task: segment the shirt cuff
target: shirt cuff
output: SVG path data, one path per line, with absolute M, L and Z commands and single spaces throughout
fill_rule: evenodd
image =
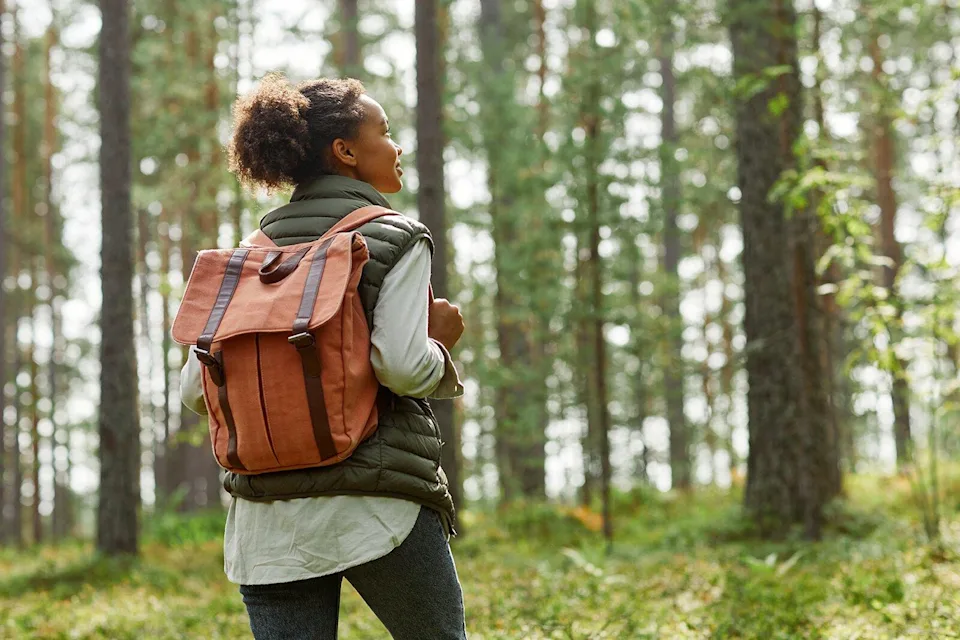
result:
M 436 388 L 429 396 L 429 398 L 438 400 L 459 398 L 463 395 L 464 389 L 455 365 L 447 349 L 439 342 L 431 338 L 431 343 L 436 346 L 443 355 L 444 363 L 444 373 Z
M 190 346 L 186 361 L 181 371 L 180 386 L 181 399 L 184 406 L 193 412 L 201 416 L 207 415 L 208 411 L 205 403 L 202 384 L 203 367 L 196 355 L 196 346 Z

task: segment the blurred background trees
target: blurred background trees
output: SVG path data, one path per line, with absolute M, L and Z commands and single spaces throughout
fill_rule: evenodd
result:
M 879 469 L 909 476 L 929 515 L 928 534 L 936 536 L 941 490 L 936 462 L 957 456 L 957 299 L 960 253 L 955 212 L 960 208 L 960 21 L 955 0 L 730 1 L 594 0 L 267 3 L 256 0 L 130 0 L 130 141 L 108 135 L 121 125 L 106 99 L 119 77 L 105 71 L 108 3 L 100 35 L 98 7 L 81 0 L 5 1 L 0 81 L 6 96 L 0 144 L 3 403 L 0 448 L 0 540 L 12 545 L 94 534 L 96 507 L 137 483 L 144 514 L 219 508 L 223 498 L 204 425 L 179 407 L 177 376 L 185 354 L 169 338 L 171 319 L 198 249 L 236 244 L 281 197 L 242 192 L 227 171 L 222 146 L 230 132 L 230 103 L 270 69 L 303 79 L 323 74 L 356 75 L 385 107 L 406 153 L 417 157 L 392 205 L 427 222 L 438 236 L 437 292 L 460 303 L 469 326 L 457 354 L 468 393 L 442 410 L 448 471 L 461 507 L 552 500 L 598 513 L 611 537 L 610 496 L 643 487 L 687 492 L 714 485 L 744 492 L 745 506 L 766 532 L 777 535 L 795 525 L 817 537 L 827 504 L 843 490 L 842 474 Z M 120 407 L 100 387 L 99 349 L 107 348 L 118 309 L 134 321 L 136 393 L 138 416 L 123 419 L 138 445 L 117 454 L 96 425 Z M 120 307 L 125 294 L 100 294 L 101 198 L 105 229 L 121 216 L 131 228 L 129 258 L 104 234 L 105 247 L 125 263 L 109 283 L 132 294 L 131 308 Z M 97 157 L 130 155 L 131 198 L 126 206 L 98 191 L 98 171 L 109 186 L 123 172 Z M 118 454 L 137 471 L 118 485 L 98 483 Z

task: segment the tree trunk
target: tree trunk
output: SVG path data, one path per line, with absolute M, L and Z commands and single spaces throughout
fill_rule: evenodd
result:
M 31 458 L 31 481 L 33 488 L 31 503 L 31 526 L 33 543 L 40 543 L 42 536 L 39 507 L 39 485 L 38 390 L 37 379 L 38 368 L 35 357 L 36 329 L 34 318 L 37 278 L 34 257 L 29 252 L 25 257 L 18 251 L 15 264 L 20 272 L 25 266 L 29 276 L 30 290 L 23 293 L 25 302 L 22 313 L 30 329 L 30 340 L 28 344 L 26 357 L 28 366 L 30 407 L 22 407 L 22 398 L 18 397 L 18 434 L 24 411 L 29 411 L 29 431 Z M 17 125 L 14 131 L 14 186 L 13 198 L 17 229 L 34 229 L 31 212 L 32 199 L 27 170 L 28 154 L 26 141 L 27 121 L 25 54 L 23 44 L 20 39 L 19 20 L 15 9 L 14 18 L 15 47 L 13 63 L 14 109 Z M 19 521 L 22 510 L 20 504 L 23 482 L 22 459 L 17 460 L 17 493 L 18 535 L 22 535 L 22 525 Z
M 166 507 L 170 492 L 170 475 L 168 467 L 170 463 L 171 383 L 170 353 L 172 349 L 169 286 L 171 250 L 170 231 L 171 217 L 168 212 L 168 206 L 163 206 L 159 223 L 160 247 L 160 275 L 161 319 L 162 334 L 161 336 L 163 383 L 163 400 L 161 410 L 162 430 L 154 464 L 154 471 L 156 491 L 156 504 L 160 507 Z
M 22 453 L 20 444 L 21 424 L 23 416 L 22 397 L 22 389 L 16 379 L 19 375 L 23 364 L 23 355 L 19 343 L 16 338 L 17 334 L 18 323 L 15 322 L 13 335 L 14 357 L 14 426 L 12 430 L 11 456 L 12 464 L 12 491 L 9 502 L 11 508 L 10 519 L 11 540 L 20 547 L 24 546 L 25 541 L 23 529 L 23 507 L 22 503 L 23 473 Z
M 881 215 L 879 232 L 883 253 L 892 263 L 882 268 L 882 283 L 888 292 L 889 299 L 897 309 L 896 325 L 891 332 L 891 349 L 895 349 L 901 338 L 902 304 L 899 295 L 897 278 L 903 262 L 901 247 L 895 236 L 896 217 L 898 207 L 896 193 L 893 186 L 895 154 L 893 135 L 893 122 L 885 95 L 885 81 L 882 66 L 884 61 L 877 36 L 872 36 L 869 48 L 873 64 L 872 75 L 876 90 L 880 95 L 876 118 L 873 123 L 872 140 L 872 167 L 876 183 L 876 195 Z M 894 434 L 898 468 L 903 469 L 912 459 L 911 446 L 910 391 L 905 375 L 905 362 L 895 356 L 895 368 L 891 393 L 894 415 Z
M 58 96 L 52 80 L 53 76 L 52 61 L 54 48 L 58 41 L 58 33 L 52 24 L 47 30 L 45 63 L 46 68 L 44 134 L 45 230 L 45 255 L 46 277 L 49 294 L 51 345 L 47 366 L 49 406 L 48 416 L 52 429 L 49 440 L 53 481 L 52 534 L 55 539 L 62 538 L 66 533 L 70 509 L 69 503 L 71 494 L 68 481 L 57 463 L 58 440 L 63 440 L 63 448 L 69 447 L 69 433 L 57 424 L 57 410 L 59 387 L 59 369 L 62 358 L 60 301 L 62 292 L 59 282 L 61 277 L 55 256 L 62 244 L 59 208 L 55 200 L 54 183 L 53 156 L 60 147 L 55 122 L 58 106 Z
M 144 361 L 146 393 L 142 396 L 139 406 L 141 429 L 149 433 L 150 451 L 153 459 L 152 466 L 155 470 L 157 462 L 157 433 L 153 400 L 153 354 L 154 345 L 152 341 L 149 302 L 149 267 L 147 262 L 148 246 L 150 239 L 152 226 L 149 212 L 144 208 L 139 208 L 136 213 L 136 264 L 138 296 L 136 314 L 139 321 L 139 335 Z M 157 489 L 155 485 L 154 492 L 156 502 Z
M 500 0 L 482 0 L 479 27 L 487 83 L 490 87 L 481 105 L 481 120 L 488 167 L 488 186 L 491 196 L 490 208 L 497 287 L 495 304 L 501 375 L 497 383 L 496 415 L 498 460 L 502 498 L 508 502 L 520 496 L 541 500 L 545 495 L 544 438 L 540 408 L 530 411 L 540 393 L 534 389 L 538 373 L 530 368 L 536 358 L 530 334 L 531 314 L 524 300 L 526 295 L 517 261 L 524 260 L 523 248 L 518 242 L 518 166 L 515 158 L 516 142 L 509 136 L 517 108 L 513 79 L 506 66 L 506 29 L 502 14 L 503 7 Z
M 598 420 L 594 433 L 596 438 L 600 465 L 600 485 L 603 521 L 603 533 L 609 547 L 613 542 L 613 526 L 610 505 L 610 485 L 612 473 L 609 446 L 610 417 L 608 405 L 605 327 L 605 310 L 603 288 L 602 258 L 599 251 L 601 236 L 599 169 L 602 156 L 600 129 L 601 112 L 599 79 L 595 68 L 599 55 L 596 44 L 597 18 L 595 6 L 588 0 L 585 9 L 586 14 L 584 22 L 588 39 L 592 72 L 589 81 L 584 115 L 586 135 L 586 192 L 589 232 L 589 255 L 588 259 L 590 288 L 591 342 L 593 360 L 591 370 L 588 374 L 591 384 L 596 416 Z
M 344 76 L 358 78 L 362 73 L 361 51 L 358 24 L 359 16 L 357 0 L 338 0 L 340 15 L 340 32 L 337 36 L 336 41 L 339 45 L 336 49 L 337 66 L 341 69 Z M 437 11 L 433 11 L 434 18 Z
M 6 474 L 7 464 L 7 450 L 6 441 L 8 430 L 5 419 L 7 403 L 6 385 L 9 378 L 8 362 L 10 362 L 8 350 L 16 340 L 8 340 L 8 329 L 15 316 L 9 303 L 5 287 L 0 286 L 0 545 L 6 544 L 10 538 L 8 515 Z M 0 283 L 4 283 L 7 275 L 7 264 L 8 246 L 10 242 L 6 224 L 7 214 L 6 199 L 7 195 L 6 180 L 7 171 L 5 154 L 0 154 Z M 0 87 L 6 87 L 6 55 L 0 55 Z M 7 149 L 5 118 L 0 118 L 0 149 Z M 6 0 L 0 0 L 0 23 L 6 11 Z M 5 41 L 4 34 L 0 31 L 0 52 L 4 49 Z
M 37 334 L 37 323 L 35 318 L 36 302 L 35 290 L 29 294 L 30 298 L 26 317 L 30 328 L 30 340 L 27 357 L 29 370 L 30 419 L 31 465 L 31 482 L 33 489 L 31 508 L 32 524 L 32 543 L 37 544 L 43 543 L 43 525 L 41 513 L 40 462 L 39 407 L 39 367 L 36 354 Z M 37 272 L 31 263 L 30 273 L 32 286 L 37 282 Z
M 132 284 L 134 273 L 132 246 L 130 105 L 129 101 L 130 61 L 127 0 L 101 0 L 102 27 L 100 36 L 99 99 L 101 129 L 100 178 L 102 201 L 102 239 L 101 389 L 99 429 L 101 470 L 98 515 L 97 550 L 107 555 L 134 554 L 138 551 L 139 466 L 139 424 L 137 408 L 137 388 L 136 349 L 133 323 L 134 311 Z
M 533 322 L 531 328 L 531 413 L 535 416 L 531 421 L 533 430 L 523 457 L 524 462 L 521 482 L 525 495 L 546 497 L 546 455 L 547 433 L 551 420 L 549 404 L 550 392 L 547 381 L 552 373 L 555 359 L 554 346 L 559 338 L 549 325 L 556 314 L 551 305 L 538 302 L 535 306 Z M 536 138 L 539 152 L 536 165 L 537 186 L 533 189 L 540 197 L 536 206 L 546 213 L 551 209 L 543 195 L 550 182 L 546 175 L 550 151 L 545 139 L 548 129 L 550 110 L 546 90 L 548 66 L 546 9 L 541 0 L 534 0 L 533 7 L 539 64 L 537 71 L 538 85 Z M 547 215 L 536 215 L 531 222 L 533 259 L 531 269 L 532 274 L 555 273 L 562 270 L 562 262 L 560 233 L 561 227 L 558 220 Z
M 724 447 L 728 456 L 728 472 L 731 479 L 731 483 L 735 483 L 740 473 L 739 466 L 741 461 L 734 446 L 732 412 L 734 397 L 733 388 L 736 369 L 736 353 L 733 342 L 735 330 L 730 317 L 732 302 L 724 290 L 719 314 L 722 330 L 722 343 L 724 362 L 719 375 L 719 396 L 725 398 L 725 409 L 720 421 L 725 425 L 724 440 Z M 718 258 L 717 265 L 717 278 L 722 282 L 727 282 L 727 271 L 724 261 Z
M 210 40 L 206 42 L 207 50 L 205 64 L 208 79 L 206 93 L 206 110 L 212 121 L 206 131 L 206 135 L 210 137 L 208 148 L 209 152 L 205 164 L 206 198 L 207 216 L 209 227 L 203 231 L 209 247 L 218 247 L 219 225 L 219 210 L 217 204 L 217 196 L 220 186 L 222 173 L 220 149 L 217 140 L 217 125 L 220 119 L 221 109 L 221 94 L 215 60 L 219 39 L 217 30 L 212 26 L 217 17 L 215 8 L 211 17 Z M 203 496 L 202 501 L 205 508 L 220 508 L 222 488 L 220 481 L 220 468 L 211 452 L 212 446 L 209 433 L 209 429 L 205 429 L 202 443 L 195 453 L 197 460 L 196 468 L 200 471 Z
M 838 459 L 831 467 L 832 471 L 827 483 L 833 493 L 839 493 L 842 488 L 840 457 L 845 458 L 848 469 L 854 469 L 855 452 L 848 442 L 852 442 L 852 422 L 849 416 L 842 412 L 840 385 L 845 376 L 841 366 L 846 356 L 843 335 L 843 320 L 842 311 L 833 292 L 828 292 L 821 297 L 822 321 L 822 366 L 827 395 L 826 406 L 827 417 L 826 423 L 831 432 L 831 440 L 836 443 L 834 452 Z M 822 78 L 825 73 L 821 55 L 822 11 L 814 4 L 813 9 L 813 52 L 820 64 L 814 78 L 812 93 L 815 119 L 821 140 L 829 140 L 823 99 Z M 815 244 L 815 254 L 819 261 L 831 243 L 831 239 L 826 237 L 823 227 L 819 222 L 820 193 L 815 193 L 808 213 L 816 225 Z M 842 278 L 838 265 L 832 262 L 819 284 L 837 284 Z M 826 159 L 817 159 L 818 166 L 827 169 Z
M 24 298 L 18 281 L 23 269 L 21 258 L 23 254 L 20 247 L 20 234 L 26 220 L 26 154 L 24 76 L 24 59 L 18 17 L 18 5 L 14 5 L 12 12 L 14 49 L 12 64 L 13 107 L 16 118 L 16 124 L 12 131 L 14 156 L 12 175 L 12 212 L 10 230 L 18 232 L 18 237 L 14 239 L 11 263 L 14 269 L 15 289 L 18 300 Z M 23 355 L 18 337 L 19 323 L 22 311 L 22 302 L 13 309 L 10 340 L 14 353 L 13 367 L 14 411 L 14 422 L 10 437 L 10 453 L 12 484 L 8 503 L 10 510 L 9 517 L 11 540 L 21 547 L 24 543 L 22 516 L 23 512 L 22 501 L 23 475 L 20 439 L 21 423 L 23 415 L 22 392 L 18 379 L 22 366 Z
M 787 64 L 789 71 L 748 98 L 739 98 L 736 111 L 739 177 L 745 298 L 746 366 L 749 383 L 748 401 L 750 444 L 745 505 L 765 534 L 782 533 L 794 523 L 803 525 L 807 537 L 819 538 L 823 503 L 816 476 L 823 466 L 816 458 L 815 430 L 804 410 L 802 377 L 797 372 L 806 372 L 800 353 L 796 322 L 796 303 L 785 283 L 791 281 L 790 230 L 783 203 L 769 200 L 770 190 L 791 161 L 782 150 L 792 149 L 799 132 L 800 87 L 795 34 L 796 21 L 792 5 L 785 0 L 731 0 L 729 22 L 734 55 L 734 79 L 756 78 L 767 68 Z M 777 100 L 782 108 L 770 109 L 773 100 Z
M 674 112 L 676 84 L 673 68 L 673 30 L 667 26 L 662 37 L 659 59 L 662 79 L 661 94 L 663 105 L 661 113 L 662 140 L 660 151 L 662 205 L 664 213 L 663 270 L 666 277 L 662 299 L 663 316 L 668 324 L 668 361 L 664 371 L 664 388 L 670 437 L 669 452 L 672 487 L 683 490 L 691 487 L 691 467 L 688 430 L 684 410 L 685 405 L 683 351 L 683 320 L 680 314 L 680 284 L 678 270 L 680 255 L 680 242 L 677 221 L 681 200 L 679 167 L 674 155 L 678 142 Z
M 645 364 L 648 358 L 646 346 L 643 336 L 644 329 L 640 321 L 642 305 L 640 289 L 643 265 L 643 258 L 638 246 L 636 235 L 625 225 L 625 233 L 621 241 L 625 257 L 629 265 L 630 306 L 634 314 L 630 330 L 632 355 L 637 359 L 637 374 L 633 383 L 636 408 L 634 422 L 634 429 L 641 446 L 641 454 L 635 464 L 635 478 L 642 484 L 649 484 L 649 453 L 644 434 L 644 426 L 648 413 L 648 392 L 645 376 Z
M 417 151 L 416 156 L 419 185 L 417 196 L 420 220 L 431 230 L 435 246 L 431 277 L 435 295 L 442 298 L 449 297 L 448 277 L 447 226 L 445 216 L 444 167 L 443 161 L 444 141 L 442 110 L 443 102 L 443 81 L 440 64 L 443 54 L 438 25 L 438 0 L 423 0 L 416 3 L 415 17 L 417 93 Z M 459 439 L 454 418 L 454 408 L 452 399 L 432 402 L 444 445 L 441 464 L 446 474 L 455 506 L 463 506 L 463 495 Z

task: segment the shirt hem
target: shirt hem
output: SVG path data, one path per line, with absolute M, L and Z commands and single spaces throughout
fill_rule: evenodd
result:
M 328 571 L 303 571 L 283 579 L 269 582 L 254 580 L 245 582 L 227 572 L 225 574 L 229 582 L 242 586 L 259 585 L 284 584 L 328 576 L 342 572 L 354 567 L 383 558 L 403 544 L 412 532 L 420 516 L 419 510 L 409 528 L 398 537 L 398 542 L 386 549 L 381 549 L 369 555 L 358 559 L 340 563 L 337 567 Z

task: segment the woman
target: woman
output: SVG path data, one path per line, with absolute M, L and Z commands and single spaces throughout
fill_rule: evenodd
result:
M 371 333 L 371 361 L 381 386 L 378 430 L 344 462 L 328 467 L 250 476 L 225 473 L 224 486 L 231 495 L 224 541 L 226 575 L 239 586 L 256 639 L 336 639 L 341 580 L 346 577 L 397 640 L 457 640 L 466 638 L 462 593 L 447 539 L 453 532 L 453 507 L 440 461 L 439 427 L 426 399 L 461 396 L 463 390 L 449 354 L 464 330 L 459 309 L 443 299 L 428 303 L 432 248 L 429 230 L 416 221 L 399 215 L 385 217 L 360 228 L 371 252 L 359 288 Z M 295 186 L 290 203 L 265 215 L 260 229 L 280 246 L 315 240 L 352 210 L 371 205 L 389 206 L 384 196 L 402 189 L 401 148 L 392 140 L 386 113 L 357 80 L 315 80 L 295 87 L 279 76 L 268 76 L 254 93 L 234 105 L 234 131 L 229 147 L 231 169 L 246 185 L 273 190 Z M 200 364 L 191 356 L 183 369 L 181 392 L 184 403 L 199 414 L 205 412 L 199 382 Z

